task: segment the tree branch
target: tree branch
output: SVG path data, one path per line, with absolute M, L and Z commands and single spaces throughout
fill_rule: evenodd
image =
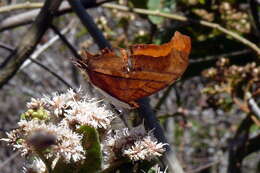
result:
M 3 6 L 0 7 L 0 13 L 5 13 L 10 12 L 15 10 L 26 9 L 30 9 L 41 8 L 43 7 L 43 3 L 35 2 L 36 3 L 26 2 L 25 3 L 15 4 Z
M 37 2 L 32 2 L 26 1 L 28 2 L 22 3 L 9 5 L 3 6 L 0 7 L 0 13 L 12 12 L 13 11 L 18 10 L 31 9 L 35 9 L 42 8 L 44 4 L 45 3 Z M 96 7 L 104 3 L 109 2 L 114 0 L 105 0 L 100 2 L 96 2 L 92 0 L 81 0 L 84 7 L 93 8 L 91 7 Z M 60 7 L 58 15 L 59 14 L 64 12 L 68 12 L 68 11 L 72 12 L 72 10 L 69 5 L 68 2 L 63 2 Z
M 71 85 L 66 81 L 59 75 L 52 70 L 51 69 L 35 59 L 45 50 L 50 46 L 50 44 L 54 43 L 57 39 L 57 38 L 53 37 L 55 38 L 53 38 L 48 42 L 46 46 L 44 46 L 39 50 L 35 52 L 32 56 L 33 57 L 28 58 L 27 60 L 31 61 L 29 63 L 33 62 L 34 63 L 48 72 L 59 80 L 65 85 L 69 88 L 73 88 L 72 85 Z M 15 49 L 8 45 L 4 45 L 6 46 L 2 47 L 9 51 L 12 52 L 15 50 Z M 26 65 L 26 61 L 23 65 L 19 70 L 21 70 L 27 66 L 29 64 L 27 63 Z M 3 45 L 1 42 L 0 44 L 0 48 L 2 44 Z M 63 31 L 65 30 L 65 32 L 68 28 L 66 30 L 66 27 Z
M 16 14 L 12 16 L 8 17 L 0 22 L 0 32 L 4 31 L 5 30 L 24 25 L 32 23 L 40 11 L 40 9 L 36 9 L 30 11 L 19 14 Z M 22 9 L 30 9 L 39 8 L 43 7 L 43 3 L 36 3 L 26 2 L 28 3 L 21 4 L 17 4 L 8 6 L 0 7 L 0 13 L 4 13 L 8 11 L 10 12 L 11 11 Z M 96 3 L 95 1 L 89 0 L 81 0 L 85 8 L 91 8 L 96 7 L 104 3 L 112 1 L 113 0 L 106 0 Z M 63 2 L 60 7 L 55 16 L 59 16 L 64 14 L 67 13 L 72 12 L 72 10 L 70 6 L 67 2 Z
M 66 81 L 59 75 L 48 67 L 38 61 L 34 59 L 30 58 L 31 61 L 39 66 L 48 72 L 59 80 L 66 86 L 69 88 L 73 88 L 71 84 L 70 84 Z
M 138 100 L 140 107 L 138 110 L 140 117 L 144 119 L 146 127 L 150 130 L 152 130 L 154 135 L 158 140 L 159 141 L 163 143 L 167 143 L 167 140 L 164 134 L 164 132 L 157 119 L 149 103 L 149 99 L 147 98 L 142 99 Z M 173 173 L 183 173 L 183 169 L 176 156 L 176 154 L 172 148 L 171 149 L 170 145 L 167 145 L 166 148 L 166 153 L 163 158 L 164 162 L 168 164 L 168 169 Z
M 191 19 L 184 16 L 156 11 L 149 10 L 137 8 L 130 8 L 125 6 L 107 3 L 102 5 L 102 7 L 115 9 L 123 11 L 132 12 L 139 14 L 151 15 L 164 17 L 167 18 L 184 22 L 189 22 L 197 24 L 211 28 L 216 29 L 230 36 L 234 39 L 242 43 L 253 50 L 259 55 L 260 55 L 260 48 L 254 43 L 241 36 L 234 32 L 230 31 L 216 23 L 209 22 L 201 20 Z M 15 16 L 8 18 L 4 20 L 0 23 L 0 32 L 5 30 L 6 29 L 22 25 L 27 24 L 33 21 L 35 15 L 37 15 L 38 11 L 34 11 L 32 14 L 31 10 L 28 15 L 25 16 L 27 17 L 20 17 L 16 14 Z M 89 8 L 98 6 L 103 3 L 107 2 L 111 1 L 110 0 L 99 2 L 101 3 L 95 4 L 94 3 L 88 4 L 91 2 L 80 0 L 82 1 L 85 8 Z M 57 15 L 61 15 L 67 12 L 69 12 L 72 10 L 67 6 L 69 5 L 64 4 Z M 37 4 L 30 3 L 30 5 L 26 4 L 24 5 L 18 4 L 18 7 L 22 7 L 26 8 L 26 6 L 31 7 L 36 7 L 37 5 L 41 6 L 37 3 Z M 5 12 L 7 8 L 9 10 L 13 10 L 17 9 L 17 6 L 10 6 L 12 7 L 5 8 L 1 10 L 1 8 L 0 7 L 0 12 Z M 18 21 L 17 18 L 21 18 Z
M 49 27 L 51 23 L 55 13 L 60 5 L 62 1 L 63 0 L 46 0 L 46 1 L 44 5 L 32 26 L 30 28 L 25 34 L 18 45 L 18 46 L 3 64 L 1 64 L 0 69 L 0 88 L 2 88 L 16 73 L 25 60 L 31 55 L 34 50 L 44 34 Z
M 106 40 L 102 33 L 98 28 L 96 24 L 94 22 L 92 18 L 85 10 L 85 9 L 82 4 L 81 1 L 75 0 L 70 0 L 68 1 L 72 8 L 79 18 L 84 26 L 88 29 L 88 31 L 92 37 L 98 45 L 100 49 L 106 48 L 107 47 L 111 47 L 110 43 Z
M 254 55 L 252 50 L 250 49 L 244 49 L 246 50 L 241 50 L 233 51 L 229 53 L 220 54 L 218 55 L 208 56 L 196 59 L 191 59 L 190 62 L 189 66 L 185 72 L 182 78 L 182 79 L 186 79 L 192 77 L 200 75 L 202 71 L 213 66 L 215 66 L 217 60 L 221 57 L 227 57 L 233 65 L 234 64 L 245 64 L 254 60 L 253 57 Z M 242 58 L 237 58 L 239 57 L 244 57 Z
M 140 14 L 150 15 L 163 17 L 167 18 L 184 22 L 190 22 L 196 24 L 197 24 L 211 28 L 216 29 L 230 36 L 234 39 L 240 42 L 254 50 L 257 54 L 258 55 L 260 55 L 260 48 L 254 43 L 248 40 L 234 32 L 231 31 L 223 27 L 216 23 L 209 22 L 201 20 L 191 19 L 184 16 L 156 11 L 149 10 L 137 8 L 130 8 L 126 6 L 119 5 L 113 4 L 108 4 L 103 4 L 102 7 L 115 9 L 123 11 L 132 12 Z
M 258 118 L 259 120 L 260 118 L 260 109 L 256 102 L 252 96 L 252 94 L 251 93 L 247 93 L 248 101 L 247 100 L 250 109 L 252 113 L 256 115 Z
M 256 44 L 241 36 L 236 33 L 229 30 L 223 27 L 216 23 L 209 22 L 201 20 L 191 19 L 184 16 L 167 13 L 163 13 L 163 12 L 149 10 L 137 8 L 130 8 L 126 6 L 119 5 L 107 3 L 108 4 L 103 4 L 102 6 L 106 8 L 110 8 L 119 10 L 123 11 L 132 12 L 139 14 L 141 14 L 159 16 L 184 22 L 189 22 L 197 24 L 211 28 L 216 29 L 230 36 L 234 39 L 240 42 L 253 50 L 259 55 L 260 55 L 260 49 Z M 31 13 L 29 19 L 16 21 L 15 25 L 11 25 L 9 21 L 12 19 L 10 18 L 5 20 L 0 23 L 0 32 L 8 28 L 29 23 L 33 20 L 33 16 Z M 67 5 L 64 8 L 59 11 L 58 15 L 64 14 L 64 12 L 68 12 L 72 9 L 69 9 Z M 98 4 L 93 4 L 92 2 L 92 7 L 94 7 L 109 1 L 104 1 Z M 12 20 L 19 18 L 19 16 L 15 15 Z M 35 6 L 32 4 L 28 6 L 36 7 L 39 4 L 35 4 Z M 87 3 L 86 3 L 82 5 L 86 8 L 87 7 Z M 13 6 L 11 9 L 15 9 Z M 6 9 L 5 9 L 1 11 L 6 11 Z M 22 6 L 26 6 L 26 3 L 25 5 Z
M 59 30 L 55 25 L 51 25 L 51 29 L 57 34 L 62 41 L 69 49 L 73 55 L 75 57 L 79 59 L 81 58 L 77 51 L 70 43 L 63 34 L 63 33 L 59 31 Z
M 258 10 L 258 6 L 259 8 L 260 2 L 257 0 L 248 0 L 249 5 L 251 14 L 253 21 L 253 26 L 255 27 L 256 33 L 258 36 L 259 38 L 260 36 L 260 16 Z
M 21 154 L 19 153 L 21 152 L 17 151 L 15 152 L 11 155 L 11 156 L 6 159 L 4 159 L 6 160 L 2 162 L 0 166 L 0 171 L 2 169 L 9 163 L 19 155 Z
M 229 145 L 229 158 L 228 173 L 239 173 L 241 172 L 242 162 L 245 157 L 250 154 L 259 150 L 259 143 L 260 135 L 257 136 L 253 138 L 249 139 L 249 134 L 250 128 L 253 123 L 252 119 L 251 118 L 249 114 L 241 123 L 234 137 L 231 141 Z
M 0 47 L 5 49 L 11 52 L 13 51 L 13 48 L 10 46 L 4 43 L 0 42 Z
M 21 69 L 25 68 L 27 66 L 32 62 L 31 59 L 37 59 L 41 53 L 45 51 L 47 49 L 57 41 L 59 40 L 59 36 L 57 35 L 53 37 L 44 44 L 40 46 L 37 47 L 37 48 L 30 57 L 30 58 L 25 61 L 20 68 Z M 65 34 L 66 33 L 71 29 L 72 25 L 72 23 L 70 23 L 67 27 L 62 30 L 61 33 Z

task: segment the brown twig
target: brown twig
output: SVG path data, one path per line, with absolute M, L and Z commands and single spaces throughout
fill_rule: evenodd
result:
M 34 50 L 51 23 L 55 13 L 59 7 L 62 1 L 63 0 L 46 0 L 44 5 L 32 26 L 30 28 L 25 34 L 18 45 L 18 46 L 3 64 L 1 64 L 0 69 L 0 88 L 2 88 L 16 73 L 25 60 L 31 55 Z
M 45 3 L 37 2 L 29 2 L 28 0 L 28 2 L 16 4 L 9 5 L 3 6 L 0 7 L 0 13 L 12 12 L 12 11 L 28 9 L 35 9 L 42 8 L 44 4 Z M 114 0 L 103 0 L 105 1 L 95 2 L 94 0 L 92 4 L 91 0 L 90 2 L 87 2 L 83 5 L 89 4 L 86 6 L 90 7 L 93 7 L 98 6 L 104 3 L 109 2 Z M 70 5 L 66 1 L 62 3 L 60 7 L 60 11 L 69 10 L 71 11 Z
M 239 56 L 250 53 L 251 52 L 253 51 L 250 49 L 244 49 L 242 50 L 232 51 L 232 52 L 220 54 L 211 56 L 207 56 L 202 58 L 192 59 L 191 58 L 189 62 L 190 64 L 190 65 L 202 62 L 209 62 L 216 61 L 220 58 L 218 57 L 224 57 L 231 58 L 229 57 Z
M 26 2 L 24 3 L 18 4 L 14 4 L 0 7 L 0 13 L 4 13 L 14 11 L 14 10 L 29 9 L 41 8 L 43 7 L 43 3 L 38 3 L 40 2 L 36 3 Z
M 189 18 L 188 18 L 184 16 L 156 11 L 149 10 L 137 8 L 130 8 L 126 6 L 119 5 L 107 3 L 108 4 L 103 4 L 102 7 L 116 9 L 122 11 L 132 12 L 140 14 L 150 15 L 163 17 L 167 18 L 184 22 L 189 22 L 197 24 L 211 28 L 216 29 L 222 32 L 247 46 L 254 50 L 259 56 L 260 54 L 260 48 L 254 43 L 248 40 L 234 32 L 231 31 L 223 27 L 216 23 L 209 22 L 201 20 L 197 20 Z
M 247 154 L 248 152 L 249 134 L 250 128 L 253 123 L 252 118 L 251 120 L 250 116 L 246 116 L 246 117 L 241 123 L 234 137 L 231 141 L 229 145 L 229 158 L 228 173 L 235 173 L 233 172 L 239 173 L 241 172 L 242 162 L 244 158 Z
M 41 9 L 36 9 L 34 10 L 28 11 L 20 14 L 16 14 L 12 16 L 10 16 L 4 19 L 0 22 L 0 32 L 4 31 L 8 29 L 9 29 L 23 25 L 29 24 L 33 22 L 36 16 L 39 14 L 40 10 Z
M 70 0 L 68 1 L 72 8 L 79 18 L 82 23 L 88 30 L 88 31 L 99 47 L 101 49 L 102 49 L 106 48 L 111 47 L 110 43 L 107 41 L 103 35 L 103 34 L 98 28 L 91 16 L 88 13 L 83 6 L 81 1 L 74 0 Z
M 31 61 L 39 66 L 51 74 L 59 80 L 65 85 L 69 88 L 73 88 L 71 84 L 70 84 L 66 81 L 59 75 L 48 67 L 43 64 L 40 62 L 34 59 L 30 58 Z
M 19 155 L 20 153 L 21 152 L 17 151 L 15 152 L 11 155 L 11 156 L 1 163 L 0 167 L 0 171 L 2 169 L 9 163 Z
M 253 50 L 259 55 L 260 55 L 260 49 L 256 44 L 241 36 L 234 32 L 227 29 L 216 23 L 200 20 L 191 19 L 184 16 L 173 14 L 156 11 L 144 9 L 136 8 L 130 8 L 126 6 L 119 5 L 115 4 L 108 3 L 101 5 L 104 6 L 102 7 L 115 9 L 123 11 L 132 12 L 139 14 L 158 16 L 167 18 L 184 22 L 189 22 L 202 25 L 211 28 L 216 29 L 230 36 L 236 40 L 242 43 Z M 18 16 L 20 15 L 16 15 L 12 18 L 7 19 L 1 22 L 0 25 L 0 31 L 2 31 L 8 28 L 29 23 L 33 20 L 33 16 L 37 14 L 37 12 L 34 12 L 34 15 L 30 14 L 31 15 L 26 15 L 26 20 L 18 20 L 20 21 L 14 20 L 20 17 Z M 19 9 L 24 8 L 35 8 L 38 6 L 42 6 L 38 3 L 34 4 L 35 3 L 29 3 L 31 4 L 25 3 L 27 4 L 18 4 L 14 6 L 8 6 L 2 9 L 0 7 L 0 13 L 2 12 Z M 59 11 L 64 11 L 69 9 L 67 5 L 63 5 L 65 6 Z M 15 21 L 10 24 L 11 19 Z M 107 1 L 102 2 L 103 3 Z
M 22 14 L 16 14 L 12 16 L 6 18 L 0 22 L 0 32 L 4 31 L 5 30 L 24 25 L 32 23 L 40 11 L 39 9 L 35 9 L 33 8 L 39 8 L 43 7 L 43 3 L 38 3 L 26 2 L 28 3 L 21 4 L 17 4 L 8 6 L 0 7 L 0 13 L 4 13 L 8 11 L 10 12 L 11 11 L 23 9 L 33 9 L 35 10 L 33 10 L 21 13 Z M 72 12 L 72 10 L 69 4 L 66 1 L 61 4 L 61 5 L 55 16 L 59 16 L 69 12 Z M 80 0 L 82 1 L 85 8 L 91 8 L 96 7 L 102 4 L 108 2 L 113 0 L 106 0 L 98 2 L 92 1 L 86 1 Z
M 22 69 L 29 65 L 32 61 L 30 59 L 36 59 L 46 50 L 50 47 L 57 41 L 59 40 L 59 36 L 57 35 L 53 37 L 45 43 L 43 45 L 39 46 L 38 47 L 30 57 L 31 58 L 26 60 L 20 68 L 21 69 Z M 66 34 L 65 33 L 69 32 L 69 31 L 72 27 L 73 22 L 71 23 L 65 28 L 61 31 L 62 34 Z
M 72 85 L 71 85 L 66 81 L 59 75 L 48 67 L 43 64 L 35 59 L 40 55 L 41 51 L 42 52 L 47 48 L 45 47 L 41 49 L 40 49 L 38 53 L 36 51 L 37 55 L 34 56 L 36 58 L 33 58 L 33 54 L 29 59 L 26 60 L 30 60 L 29 61 L 34 63 L 40 67 L 48 72 L 59 80 L 65 85 L 69 88 L 73 88 Z M 15 49 L 8 45 L 6 45 L 2 48 L 4 48 L 12 53 Z M 58 40 L 54 38 L 51 41 L 51 43 L 55 42 L 55 40 Z M 22 67 L 18 70 L 22 70 L 23 69 L 23 65 Z M 1 48 L 3 44 L 1 42 L 0 45 Z M 65 28 L 63 31 L 68 29 Z M 48 46 L 51 44 L 46 45 Z M 24 68 L 26 66 L 25 64 Z
M 11 46 L 4 43 L 0 42 L 0 48 L 3 48 L 11 52 L 13 51 L 13 48 Z
M 63 34 L 63 33 L 59 31 L 59 30 L 55 25 L 51 25 L 51 29 L 58 35 L 61 40 L 69 49 L 73 55 L 74 57 L 79 59 L 81 58 L 76 49 L 76 47 L 75 49 L 71 43 L 70 45 L 70 43 Z
M 260 16 L 258 10 L 258 8 L 260 4 L 260 2 L 257 0 L 248 0 L 249 8 L 249 12 L 251 13 L 253 26 L 258 37 L 260 37 L 260 20 L 259 22 Z
M 248 102 L 247 100 L 250 109 L 252 113 L 254 113 L 260 120 L 260 109 L 256 102 L 252 96 L 252 94 L 248 93 L 247 94 Z

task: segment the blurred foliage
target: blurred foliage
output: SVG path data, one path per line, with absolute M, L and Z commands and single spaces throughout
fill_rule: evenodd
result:
M 208 87 L 204 88 L 203 92 L 209 95 L 209 101 L 212 107 L 222 107 L 224 111 L 229 111 L 232 107 L 235 102 L 242 110 L 246 112 L 250 112 L 249 106 L 247 104 L 247 99 L 246 93 L 252 93 L 252 95 L 259 96 L 260 74 L 260 66 L 256 66 L 255 62 L 247 64 L 244 66 L 239 66 L 235 65 L 229 66 L 229 60 L 222 57 L 217 63 L 217 68 L 211 68 L 204 71 L 204 76 L 212 80 L 208 85 Z
M 147 5 L 148 9 L 151 10 L 156 10 L 162 12 L 169 12 L 173 10 L 174 10 L 175 4 L 175 0 L 159 0 L 161 1 L 148 0 Z M 153 24 L 159 25 L 163 23 L 165 19 L 163 17 L 153 16 L 149 16 L 149 18 Z

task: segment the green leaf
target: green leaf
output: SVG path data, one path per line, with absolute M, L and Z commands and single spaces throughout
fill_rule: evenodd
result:
M 157 10 L 161 12 L 168 12 L 168 13 L 174 9 L 176 5 L 175 4 L 175 0 L 148 0 L 147 7 L 150 10 Z M 157 16 L 148 16 L 148 17 L 151 21 L 153 23 L 159 25 L 157 24 L 162 24 L 164 22 L 165 18 Z
M 250 127 L 250 133 L 257 133 L 260 129 L 260 127 L 258 125 L 254 124 Z
M 157 1 L 153 0 L 149 0 L 147 4 L 148 9 L 151 10 L 157 10 L 162 11 L 162 1 L 160 0 L 155 0 Z M 155 16 L 149 16 L 149 20 L 150 19 L 152 23 L 156 24 L 160 24 L 163 23 L 164 19 L 163 17 Z
M 61 159 L 58 159 L 60 160 L 56 163 L 55 167 L 52 172 L 55 173 L 74 173 L 78 172 L 77 170 L 77 166 L 74 164 L 70 164 L 65 162 Z
M 87 126 L 81 126 L 79 132 L 84 135 L 83 136 L 82 145 L 84 149 L 86 152 L 86 158 L 83 165 L 80 170 L 79 172 L 86 173 L 84 172 L 91 173 L 96 173 L 100 171 L 101 169 L 102 160 L 101 147 L 97 130 L 95 128 Z

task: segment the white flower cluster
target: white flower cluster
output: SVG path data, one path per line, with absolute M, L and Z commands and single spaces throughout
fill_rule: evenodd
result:
M 159 143 L 158 143 L 156 139 L 153 137 L 148 135 L 142 139 L 134 142 L 134 145 L 132 146 L 128 149 L 125 149 L 122 154 L 128 157 L 132 160 L 134 161 L 143 160 L 150 160 L 158 156 L 161 156 L 165 150 L 163 147 L 167 144 Z
M 18 123 L 18 128 L 8 133 L 7 134 L 7 138 L 0 139 L 0 140 L 5 141 L 15 149 L 19 150 L 23 156 L 34 156 L 35 160 L 26 170 L 39 170 L 35 172 L 46 172 L 46 168 L 43 162 L 42 157 L 52 163 L 51 167 L 54 168 L 56 163 L 60 160 L 66 163 L 72 163 L 79 164 L 83 163 L 87 156 L 86 151 L 82 144 L 86 144 L 83 134 L 81 132 L 83 126 L 85 126 L 96 129 L 100 132 L 99 136 L 103 151 L 104 161 L 104 165 L 108 165 L 114 161 L 123 158 L 127 158 L 132 161 L 145 160 L 150 160 L 161 155 L 165 151 L 164 147 L 166 144 L 160 143 L 150 134 L 145 131 L 143 125 L 131 129 L 125 128 L 112 131 L 111 123 L 115 116 L 111 111 L 103 106 L 97 101 L 86 96 L 82 96 L 80 89 L 76 92 L 70 88 L 66 93 L 62 94 L 55 93 L 50 97 L 45 96 L 37 99 L 33 98 L 27 104 L 28 110 L 21 115 L 21 119 Z
M 52 122 L 46 123 L 45 121 L 34 119 L 29 121 L 25 120 L 21 120 L 18 124 L 19 128 L 7 134 L 8 138 L 6 139 L 1 139 L 8 142 L 12 145 L 14 149 L 18 149 L 23 155 L 28 155 L 34 153 L 40 149 L 44 149 L 50 147 L 48 148 L 52 151 L 45 154 L 46 158 L 61 158 L 67 162 L 76 162 L 85 158 L 85 152 L 81 144 L 82 135 L 78 134 L 74 132 L 66 126 L 53 124 Z
M 77 128 L 78 127 L 81 125 L 87 125 L 95 128 L 99 128 L 108 129 L 110 125 L 110 124 L 114 117 L 111 111 L 107 110 L 102 107 L 100 107 L 94 102 L 78 101 L 80 102 L 75 102 L 71 104 L 71 109 L 66 110 L 64 115 L 65 115 L 66 118 L 64 119 L 67 121 L 71 124 L 72 123 L 76 123 L 78 124 Z
M 110 125 L 110 124 L 114 117 L 113 113 L 105 108 L 104 106 L 100 106 L 96 100 L 88 98 L 87 96 L 82 96 L 80 89 L 76 92 L 70 89 L 66 93 L 62 94 L 55 93 L 50 97 L 46 96 L 40 99 L 36 99 L 32 98 L 31 102 L 27 103 L 28 109 L 38 109 L 42 107 L 47 111 L 51 119 L 62 120 L 61 122 L 65 124 L 76 124 L 77 128 L 83 125 L 87 125 L 96 128 L 102 128 L 107 129 Z
M 158 141 L 151 134 L 147 134 L 145 131 L 144 127 L 141 125 L 130 130 L 126 128 L 125 129 L 117 130 L 114 133 L 110 132 L 110 134 L 107 138 L 104 145 L 104 150 L 105 150 L 108 162 L 111 162 L 118 159 L 123 156 L 128 158 L 133 161 L 144 160 L 149 160 L 153 159 L 158 156 L 161 156 L 165 151 L 165 150 L 164 146 L 168 144 L 158 143 Z
M 83 97 L 80 91 L 75 92 L 70 88 L 67 93 L 61 94 L 54 93 L 51 97 L 46 97 L 38 99 L 32 98 L 28 104 L 27 102 L 28 111 L 21 115 L 21 119 L 18 123 L 18 128 L 6 134 L 8 138 L 0 139 L 9 143 L 14 149 L 18 149 L 23 155 L 35 154 L 40 149 L 44 149 L 48 148 L 48 152 L 43 154 L 45 157 L 52 160 L 60 158 L 66 162 L 77 162 L 85 159 L 85 152 L 82 146 L 82 134 L 74 132 L 81 126 L 86 125 L 98 129 L 98 128 L 107 129 L 114 117 L 113 113 L 105 108 L 104 106 L 99 106 L 98 102 L 85 96 Z

